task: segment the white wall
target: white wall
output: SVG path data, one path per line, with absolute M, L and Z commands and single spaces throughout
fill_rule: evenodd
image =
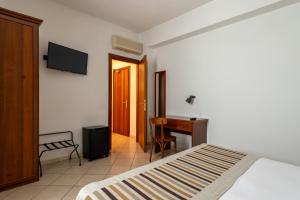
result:
M 208 139 L 209 143 L 215 144 L 248 152 L 254 153 L 283 161 L 300 164 L 300 128 L 299 124 L 300 116 L 300 55 L 300 28 L 299 24 L 300 14 L 300 4 L 299 3 L 237 23 L 161 47 L 157 49 L 157 62 L 158 70 L 167 69 L 167 114 L 205 117 L 209 118 Z M 197 96 L 194 105 L 189 105 L 184 101 L 191 93 Z
M 130 137 L 136 137 L 136 117 L 137 97 L 137 66 L 136 64 L 124 62 L 116 60 L 112 60 L 112 70 L 127 67 L 129 66 L 130 68 Z M 112 109 L 112 120 L 113 118 L 113 107 Z M 113 71 L 112 73 L 112 81 L 113 79 Z M 112 82 L 112 90 L 113 88 L 113 80 Z M 114 103 L 110 104 L 113 105 L 113 104 Z
M 108 53 L 110 52 L 129 57 L 137 58 L 139 57 L 111 50 L 111 35 L 115 34 L 136 40 L 140 39 L 138 34 L 123 28 L 68 8 L 51 1 L 43 0 L 0 0 L 0 6 L 9 9 L 29 15 L 43 19 L 44 21 L 40 28 L 40 132 L 43 133 L 55 131 L 68 130 L 74 131 L 76 142 L 81 145 L 81 127 L 86 126 L 100 124 L 107 125 L 108 111 Z M 42 56 L 47 53 L 48 40 L 54 42 L 89 53 L 88 68 L 88 76 L 80 75 L 48 69 L 46 67 L 45 61 L 42 60 Z M 48 153 L 44 158 L 49 159 L 66 155 L 71 151 L 69 150 Z
M 117 51 L 111 50 L 110 39 L 111 35 L 116 34 L 136 40 L 141 37 L 146 44 L 144 53 L 148 55 L 148 116 L 153 114 L 154 71 L 158 65 L 158 70 L 167 69 L 167 110 L 169 114 L 209 117 L 208 142 L 264 155 L 277 159 L 300 164 L 299 126 L 297 124 L 299 117 L 299 67 L 298 54 L 300 46 L 299 35 L 299 3 L 268 13 L 249 19 L 230 25 L 233 21 L 216 26 L 212 29 L 206 28 L 222 22 L 225 18 L 203 26 L 197 23 L 185 30 L 176 22 L 170 27 L 168 22 L 166 28 L 177 34 L 153 32 L 149 31 L 140 35 L 123 28 L 76 11 L 47 0 L 0 0 L 0 6 L 26 14 L 41 18 L 45 20 L 40 29 L 40 133 L 70 129 L 75 132 L 75 140 L 81 145 L 81 127 L 96 124 L 107 124 L 108 95 L 108 53 L 110 52 L 138 59 L 141 58 Z M 41 55 L 47 54 L 47 41 L 56 42 L 89 53 L 88 76 L 84 76 L 47 69 Z M 274 7 L 276 8 L 297 2 L 300 0 L 264 0 L 265 6 L 272 5 L 277 2 L 287 2 Z M 187 105 L 184 101 L 189 94 L 195 94 L 198 98 L 193 106 Z M 154 50 L 148 47 L 161 45 L 179 40 L 197 34 L 201 34 Z M 48 154 L 48 159 L 65 155 L 70 151 Z M 227 18 L 234 17 L 238 10 L 229 10 Z M 180 21 L 188 15 L 174 19 L 184 24 L 189 25 L 186 20 Z M 248 1 L 252 5 L 263 1 Z M 196 16 L 193 21 L 200 21 Z M 156 27 L 164 29 L 164 25 Z

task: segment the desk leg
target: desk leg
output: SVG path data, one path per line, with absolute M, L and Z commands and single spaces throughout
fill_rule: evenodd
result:
M 199 145 L 203 143 L 207 143 L 207 121 L 206 123 L 202 123 L 194 124 L 192 134 L 192 145 L 193 147 Z

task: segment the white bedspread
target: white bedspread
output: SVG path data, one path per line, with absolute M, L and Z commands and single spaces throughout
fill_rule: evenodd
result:
M 263 158 L 256 161 L 235 183 L 219 200 L 300 200 L 300 167 Z

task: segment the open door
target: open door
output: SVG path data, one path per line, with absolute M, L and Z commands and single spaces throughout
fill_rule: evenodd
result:
M 143 150 L 146 151 L 147 133 L 147 58 L 145 55 L 142 60 L 140 62 L 137 67 L 137 126 L 136 131 L 137 141 L 140 145 Z

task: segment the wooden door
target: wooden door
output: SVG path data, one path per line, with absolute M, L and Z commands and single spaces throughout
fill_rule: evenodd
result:
M 137 74 L 137 135 L 137 140 L 143 150 L 146 151 L 147 133 L 147 58 L 145 55 L 138 65 Z
M 18 184 L 38 180 L 38 26 L 34 26 L 32 22 L 23 22 L 18 18 L 15 22 L 13 18 L 1 14 L 8 12 L 13 13 L 17 18 L 18 14 L 4 10 L 0 10 L 0 102 L 0 191 L 5 188 Z M 21 15 L 21 17 L 28 17 Z
M 116 70 L 113 71 L 113 109 L 113 132 L 128 136 L 130 135 L 129 126 L 130 128 L 130 67 L 120 69 Z

